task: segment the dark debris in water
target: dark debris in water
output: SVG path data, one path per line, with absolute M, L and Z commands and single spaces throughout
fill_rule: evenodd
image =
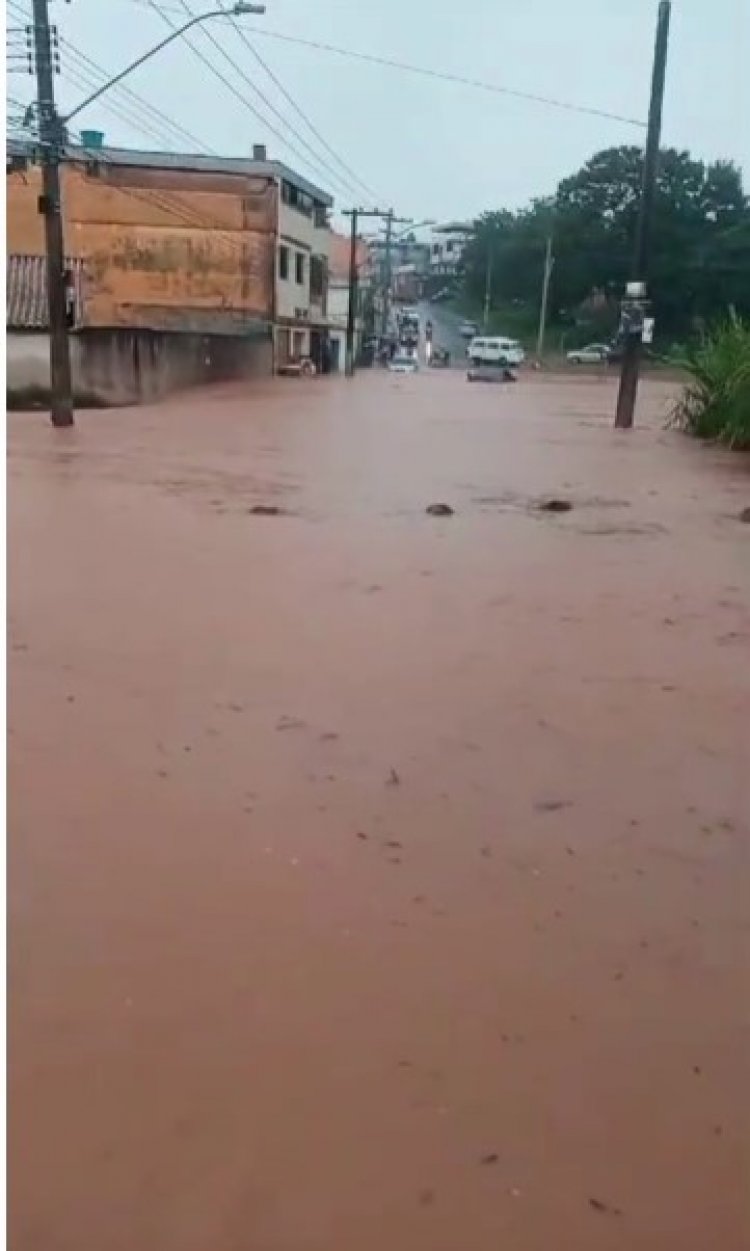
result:
M 563 498 L 553 497 L 541 501 L 536 505 L 539 511 L 551 513 L 565 513 L 572 510 L 573 506 L 571 501 Z
M 434 503 L 427 506 L 426 513 L 431 516 L 438 516 L 445 517 L 454 515 L 454 509 L 449 505 L 445 503 Z

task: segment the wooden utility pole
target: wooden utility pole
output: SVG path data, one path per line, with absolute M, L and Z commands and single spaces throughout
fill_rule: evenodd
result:
M 636 231 L 631 284 L 628 293 L 633 299 L 631 318 L 623 318 L 626 333 L 615 419 L 616 428 L 629 428 L 633 426 L 638 384 L 642 342 L 642 323 L 648 289 L 647 284 L 653 213 L 656 187 L 671 8 L 671 0 L 660 0 L 657 23 L 646 146 L 644 155 L 641 196 Z
M 37 104 L 42 172 L 42 192 L 38 209 L 44 216 L 50 352 L 50 413 L 52 424 L 57 427 L 69 427 L 74 423 L 67 301 L 67 279 L 65 262 L 60 184 L 60 163 L 65 135 L 55 107 L 52 41 L 47 0 L 33 0 L 33 35 L 37 92 Z
M 552 234 L 547 237 L 546 243 L 541 300 L 536 354 L 537 361 L 541 363 L 544 349 L 550 284 L 552 272 L 554 267 L 554 258 L 552 252 Z

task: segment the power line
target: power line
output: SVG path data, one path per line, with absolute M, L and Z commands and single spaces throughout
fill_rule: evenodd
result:
M 246 33 L 241 24 L 232 16 L 232 23 L 238 35 L 253 56 L 265 71 L 271 80 L 297 114 L 306 124 L 319 142 L 341 167 L 369 197 L 378 198 L 372 190 L 356 173 L 326 140 L 303 109 L 301 108 L 269 65 L 249 40 Z M 222 8 L 221 0 L 217 0 Z
M 213 32 L 205 27 L 200 31 L 242 79 L 270 110 L 273 114 L 305 148 L 319 167 L 325 169 L 328 176 L 332 176 L 349 194 L 356 189 L 349 179 L 339 174 L 329 162 L 318 154 L 296 127 L 292 125 L 252 80 L 238 63 L 226 50 Z M 195 13 L 186 0 L 180 0 L 186 15 L 193 18 Z M 232 18 L 233 23 L 239 31 L 236 21 Z
M 183 33 L 181 37 L 192 51 L 219 81 L 273 134 L 305 164 L 314 168 L 312 160 L 302 152 L 280 131 L 257 108 L 203 52 L 200 47 L 197 46 Z M 149 7 L 159 14 L 174 31 L 178 25 L 168 17 L 157 0 L 148 0 Z M 222 54 L 236 67 L 236 63 L 223 49 L 221 45 L 217 45 Z M 210 32 L 204 30 L 204 34 L 215 42 Z M 254 90 L 263 98 L 261 92 L 251 83 Z M 316 169 L 316 177 L 321 177 L 320 171 Z M 249 82 L 243 71 L 239 70 L 243 77 Z M 189 7 L 185 5 L 186 12 L 191 13 Z M 324 172 L 323 177 L 328 177 Z
M 498 83 L 473 78 L 426 66 L 421 66 L 394 58 L 377 55 L 271 30 L 266 27 L 250 27 L 253 34 L 376 65 L 440 81 L 448 82 L 496 94 L 504 95 L 566 111 L 598 117 L 645 129 L 645 121 L 604 109 L 508 87 Z M 151 4 L 153 0 L 128 0 L 128 2 L 140 5 Z M 161 6 L 173 12 L 179 12 L 172 6 Z
M 174 135 L 183 144 L 186 139 L 199 150 L 214 155 L 219 155 L 191 132 L 131 89 L 123 86 L 116 86 L 114 90 L 119 92 L 137 108 L 160 120 Z M 107 81 L 111 76 L 110 71 L 101 66 L 67 39 L 61 37 L 60 44 L 88 71 L 95 74 L 100 81 Z M 94 83 L 94 87 L 100 84 Z
M 137 122 L 152 134 L 156 133 L 157 118 L 184 144 L 185 138 L 198 149 L 213 155 L 218 155 L 190 131 L 129 87 L 116 84 L 112 93 L 118 93 L 127 98 L 135 108 L 146 112 L 150 117 L 148 123 Z M 111 73 L 76 46 L 72 41 L 60 36 L 58 41 L 87 71 L 97 74 L 102 82 L 111 78 Z M 19 17 L 28 17 L 16 0 L 7 0 L 8 6 L 14 10 Z M 128 124 L 133 125 L 133 118 L 128 118 Z M 170 134 L 169 143 L 175 142 Z M 157 136 L 162 139 L 163 132 Z
M 134 111 L 134 106 L 117 99 L 101 102 L 101 108 L 128 125 L 150 136 L 161 144 L 165 143 L 165 131 L 144 118 Z M 62 71 L 62 79 L 83 91 L 100 86 L 100 79 L 93 77 L 91 72 L 76 64 L 67 64 Z M 166 138 L 167 145 L 174 145 L 175 139 L 167 133 Z
M 598 108 L 507 87 L 502 85 L 413 64 L 395 59 L 362 52 L 269 30 L 265 27 L 252 27 L 254 33 L 269 38 L 300 45 L 354 59 L 418 75 L 524 100 L 568 111 L 595 116 L 643 128 L 646 122 Z

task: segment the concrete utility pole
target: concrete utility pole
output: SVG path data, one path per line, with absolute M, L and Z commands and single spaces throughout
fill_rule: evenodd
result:
M 671 6 L 670 0 L 660 0 L 657 23 L 646 146 L 644 156 L 641 196 L 636 232 L 632 272 L 633 280 L 628 286 L 626 296 L 632 300 L 629 311 L 626 303 L 623 310 L 626 334 L 615 420 L 616 428 L 629 428 L 633 426 L 638 384 L 642 342 L 643 314 L 646 307 L 647 283 L 654 202 L 657 176 Z
M 384 273 L 384 284 L 383 309 L 381 323 L 381 336 L 387 336 L 388 328 L 392 282 L 392 260 L 393 228 L 395 223 L 402 223 L 411 224 L 410 219 L 397 217 L 391 207 L 385 215 L 386 223 Z
M 392 209 L 388 210 L 355 208 L 343 211 L 343 216 L 351 217 L 349 281 L 346 340 L 345 371 L 347 377 L 353 377 L 355 370 L 355 327 L 358 279 L 358 273 L 356 259 L 357 225 L 360 218 L 390 218 L 391 222 L 402 220 L 394 216 Z
M 64 135 L 55 105 L 52 48 L 52 33 L 49 22 L 48 0 L 33 0 L 33 35 L 37 92 L 37 107 L 42 169 L 42 194 L 39 201 L 39 210 L 44 216 L 50 351 L 50 416 L 54 427 L 69 427 L 74 423 L 70 353 L 67 313 L 67 287 L 60 188 L 60 164 Z
M 356 254 L 358 209 L 350 210 L 351 222 L 349 272 L 349 278 L 345 362 L 345 372 L 347 377 L 352 377 L 354 373 L 354 348 L 357 293 L 357 273 Z
M 485 291 L 483 317 L 483 332 L 487 334 L 491 301 L 492 277 L 492 253 L 490 244 L 488 251 L 486 266 Z
M 546 244 L 540 312 L 536 354 L 537 360 L 541 362 L 544 349 L 550 281 L 554 265 L 554 258 L 552 252 L 552 234 L 547 237 Z

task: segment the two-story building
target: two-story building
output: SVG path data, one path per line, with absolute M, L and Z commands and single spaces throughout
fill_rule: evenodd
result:
M 67 264 L 76 281 L 71 313 L 71 351 L 77 400 L 120 404 L 157 396 L 173 387 L 210 378 L 271 372 L 281 359 L 315 352 L 325 328 L 327 293 L 328 210 L 332 198 L 282 163 L 267 160 L 264 147 L 255 147 L 251 158 L 233 158 L 109 148 L 96 136 L 85 145 L 65 148 L 61 171 L 61 196 Z M 9 142 L 6 163 L 7 240 L 7 316 L 9 393 L 41 393 L 50 385 L 45 341 L 47 337 L 43 218 L 38 214 L 41 174 L 36 147 L 24 142 Z

